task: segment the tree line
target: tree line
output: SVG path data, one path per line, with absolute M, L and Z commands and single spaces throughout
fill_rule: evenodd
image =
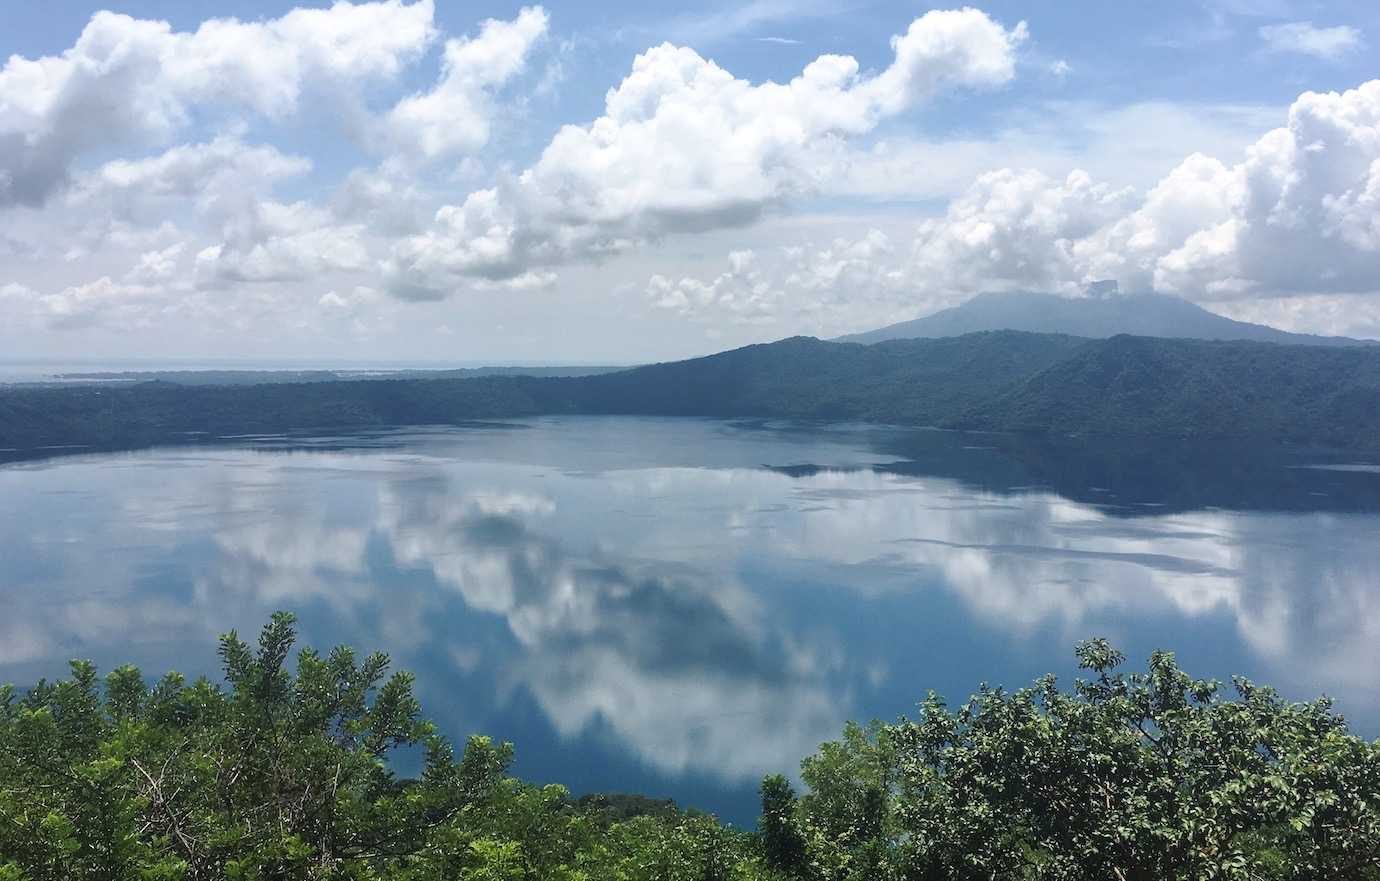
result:
M 153 682 L 128 665 L 101 676 L 90 662 L 73 662 L 68 679 L 0 690 L 0 879 L 7 881 L 238 879 L 453 881 L 886 881 L 1031 879 L 1148 881 L 1158 879 L 1380 879 L 1380 744 L 1356 737 L 1326 699 L 1297 704 L 1242 678 L 1225 685 L 1188 676 L 1169 653 L 1154 653 L 1143 672 L 1123 673 L 1124 658 L 1102 639 L 1076 648 L 1084 677 L 1065 690 L 1050 675 L 1020 690 L 984 687 L 958 707 L 928 695 L 913 718 L 848 727 L 800 764 L 801 791 L 781 774 L 764 778 L 758 828 L 738 829 L 666 801 L 630 796 L 573 796 L 560 785 L 537 785 L 510 776 L 513 746 L 475 735 L 458 750 L 425 719 L 408 672 L 392 672 L 386 655 L 295 648 L 295 619 L 278 612 L 251 646 L 232 630 L 219 641 L 223 681 L 167 674 Z M 399 777 L 390 758 L 417 749 L 424 758 L 417 776 Z

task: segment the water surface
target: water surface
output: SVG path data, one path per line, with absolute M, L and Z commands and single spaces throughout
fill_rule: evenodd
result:
M 586 790 L 629 790 L 667 796 L 750 823 L 761 774 L 787 771 L 850 718 L 896 717 L 932 688 L 959 700 L 983 680 L 1019 685 L 1049 670 L 1071 676 L 1073 643 L 1104 634 L 1139 661 L 1154 648 L 1174 648 L 1193 673 L 1222 677 L 1241 672 L 1301 699 L 1328 692 L 1362 733 L 1380 734 L 1380 470 L 1372 458 L 1220 446 L 1031 441 L 1002 436 L 769 422 L 614 418 L 555 418 L 501 424 L 308 438 L 246 438 L 229 445 L 76 456 L 0 465 L 0 679 L 25 683 L 62 673 L 69 656 L 194 674 L 215 671 L 214 635 L 231 627 L 253 632 L 275 608 L 297 611 L 306 641 L 383 649 L 416 674 L 425 708 L 452 737 L 484 732 L 516 742 L 519 774 Z

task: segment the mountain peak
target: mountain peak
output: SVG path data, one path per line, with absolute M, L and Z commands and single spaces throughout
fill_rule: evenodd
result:
M 1036 292 L 989 292 L 978 295 L 960 305 L 920 318 L 861 333 L 840 337 L 837 341 L 869 344 L 894 339 L 946 337 L 987 330 L 1015 330 L 1039 333 L 1056 333 L 1093 338 L 1107 338 L 1121 334 L 1173 338 L 1220 340 L 1249 340 L 1290 344 L 1327 345 L 1375 345 L 1373 341 L 1292 333 L 1272 327 L 1233 320 L 1180 298 L 1158 293 L 1118 293 L 1115 282 L 1103 281 L 1090 284 L 1087 296 L 1074 298 Z

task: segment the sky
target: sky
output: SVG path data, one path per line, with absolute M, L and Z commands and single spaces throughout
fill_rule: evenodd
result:
M 1223 314 L 1297 331 L 1380 338 L 1380 6 L 1371 0 L 1208 0 L 1164 4 L 996 2 L 973 8 L 859 0 L 750 0 L 738 4 L 362 2 L 146 0 L 113 6 L 5 1 L 0 18 L 0 359 L 268 359 L 281 361 L 636 362 L 684 357 L 799 334 L 830 337 L 920 316 L 990 290 L 1041 290 L 1078 298 L 1092 281 L 1115 278 L 1121 291 L 1174 293 Z

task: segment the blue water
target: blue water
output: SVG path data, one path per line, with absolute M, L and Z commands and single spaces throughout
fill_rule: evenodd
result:
M 983 681 L 1020 685 L 1047 671 L 1073 675 L 1071 647 L 1085 636 L 1107 635 L 1136 661 L 1163 646 L 1199 675 L 1246 674 L 1300 699 L 1330 693 L 1360 732 L 1380 735 L 1380 474 L 1374 459 L 1296 451 L 1034 442 L 994 435 L 715 420 L 557 418 L 484 426 L 307 438 L 256 438 L 229 445 L 62 457 L 0 465 L 0 679 L 24 683 L 63 673 L 67 658 L 214 674 L 216 634 L 232 627 L 253 633 L 275 608 L 298 612 L 305 641 L 385 650 L 416 675 L 426 711 L 455 739 L 479 731 L 515 741 L 520 775 L 585 791 L 640 791 L 752 822 L 757 782 L 765 772 L 787 771 L 848 720 L 906 714 L 930 688 L 960 700 Z

